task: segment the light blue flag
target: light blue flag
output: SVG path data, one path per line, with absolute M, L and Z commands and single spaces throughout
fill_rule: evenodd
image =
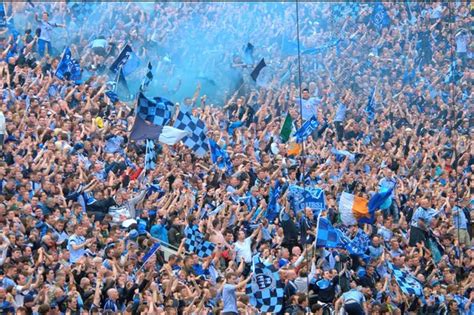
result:
M 124 75 L 127 76 L 134 72 L 135 71 L 140 67 L 141 62 L 137 55 L 132 51 L 128 59 L 122 68 L 123 72 Z

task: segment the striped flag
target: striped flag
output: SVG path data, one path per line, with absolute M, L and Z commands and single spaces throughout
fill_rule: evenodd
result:
M 342 223 L 345 225 L 355 225 L 360 219 L 365 218 L 370 219 L 371 216 L 369 212 L 368 200 L 362 197 L 356 196 L 352 194 L 346 192 L 342 192 L 339 202 L 339 212 L 341 216 Z

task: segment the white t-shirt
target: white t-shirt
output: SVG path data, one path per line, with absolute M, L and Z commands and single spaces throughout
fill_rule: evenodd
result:
M 248 237 L 242 242 L 238 241 L 234 244 L 236 251 L 236 258 L 237 262 L 240 262 L 241 257 L 243 257 L 245 262 L 247 263 L 251 263 L 252 259 L 252 255 L 251 244 L 252 241 L 250 237 Z
M 6 124 L 5 117 L 3 113 L 3 112 L 0 111 L 0 134 L 5 134 L 6 128 Z

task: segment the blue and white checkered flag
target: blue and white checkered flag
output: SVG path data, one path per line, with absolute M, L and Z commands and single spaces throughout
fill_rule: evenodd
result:
M 279 313 L 282 309 L 284 301 L 284 284 L 281 280 L 277 269 L 272 265 L 266 265 L 261 261 L 260 257 L 257 255 L 253 257 L 252 267 L 253 275 L 250 283 L 247 284 L 246 289 L 246 293 L 250 299 L 250 303 L 262 313 Z
M 152 66 L 151 62 L 149 62 L 147 68 L 147 72 L 140 87 L 140 91 L 144 91 L 146 90 L 153 79 Z
M 182 139 L 183 143 L 194 152 L 197 156 L 201 157 L 205 155 L 209 149 L 206 133 L 207 129 L 203 121 L 197 118 L 192 116 L 190 113 L 180 110 L 175 122 L 174 127 L 181 130 L 188 131 L 192 134 L 187 136 Z
M 204 258 L 210 256 L 213 252 L 215 248 L 215 244 L 211 242 L 204 240 L 202 234 L 199 230 L 198 225 L 188 225 L 185 229 L 185 236 L 186 238 L 185 243 L 185 247 L 186 251 L 196 253 L 199 257 Z
M 137 114 L 143 119 L 155 125 L 160 126 L 164 126 L 170 121 L 174 104 L 168 100 L 164 98 L 159 97 L 155 97 L 153 102 L 147 98 L 141 93 L 139 93 L 137 109 Z
M 360 228 L 354 238 L 350 239 L 350 238 L 344 235 L 343 240 L 346 245 L 346 249 L 348 250 L 350 254 L 364 257 L 367 250 L 370 244 L 370 239 L 368 235 L 361 229 Z
M 424 300 L 423 285 L 412 275 L 406 271 L 402 270 L 395 266 L 391 262 L 387 262 L 388 267 L 394 277 L 402 292 L 408 295 L 414 295 Z
M 146 140 L 146 145 L 145 164 L 145 170 L 147 170 L 154 169 L 156 165 L 156 152 L 155 148 L 156 148 L 154 143 L 153 140 Z
M 333 227 L 330 221 L 326 218 L 322 218 L 319 214 L 317 224 L 317 236 L 316 247 L 337 248 L 347 248 L 343 240 L 343 233 L 338 229 Z

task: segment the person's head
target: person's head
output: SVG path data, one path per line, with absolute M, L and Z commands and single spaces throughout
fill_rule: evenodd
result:
M 107 290 L 107 294 L 108 298 L 115 301 L 118 300 L 119 296 L 118 290 L 114 288 L 109 288 L 111 289 Z
M 309 99 L 310 95 L 309 93 L 309 89 L 306 88 L 302 90 L 302 95 L 303 99 Z
M 43 12 L 42 15 L 42 19 L 44 22 L 48 22 L 49 18 L 49 14 L 47 12 Z
M 225 279 L 226 277 L 226 282 L 229 284 L 236 284 L 237 282 L 237 277 L 235 273 L 234 272 L 230 272 L 226 274 Z

